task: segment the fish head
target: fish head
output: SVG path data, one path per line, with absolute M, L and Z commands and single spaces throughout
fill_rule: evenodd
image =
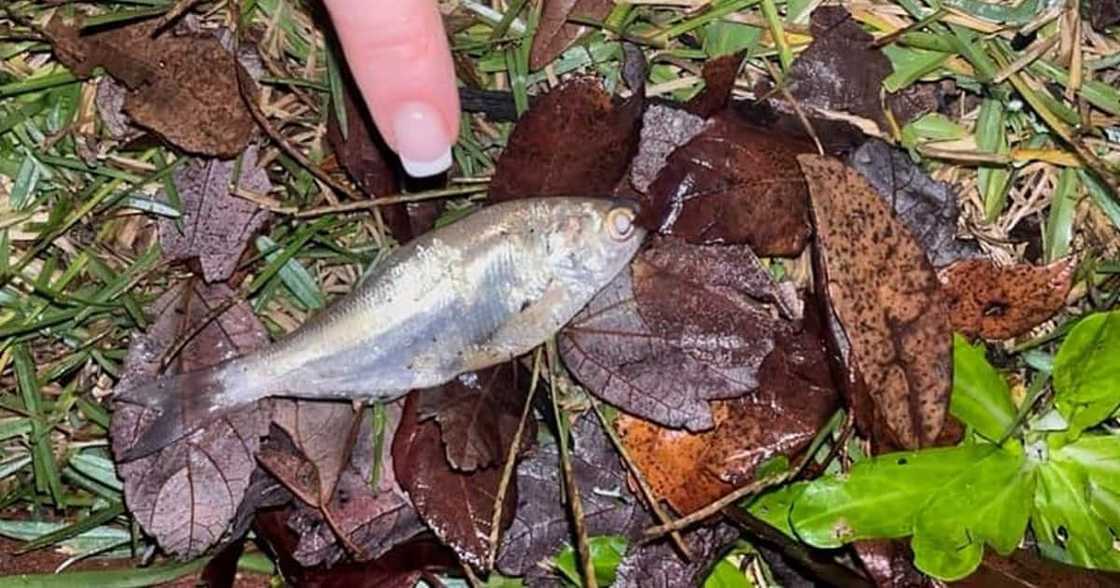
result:
M 541 200 L 549 209 L 544 217 L 546 226 L 542 232 L 544 255 L 555 277 L 598 289 L 610 282 L 629 262 L 642 244 L 647 231 L 637 224 L 638 204 L 631 201 L 615 198 L 551 198 Z

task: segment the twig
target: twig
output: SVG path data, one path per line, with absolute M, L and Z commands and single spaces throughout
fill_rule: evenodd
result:
M 542 356 L 538 351 L 534 360 L 534 367 L 529 392 L 525 401 L 519 424 L 508 451 L 495 499 L 489 537 L 490 551 L 487 564 L 488 569 L 494 568 L 498 546 L 498 536 L 500 532 L 500 523 L 503 510 L 503 504 L 513 472 L 525 425 L 532 407 L 532 402 L 539 384 L 540 368 Z
M 587 530 L 578 486 L 575 480 L 567 439 L 570 427 L 566 422 L 565 414 L 560 411 L 555 380 L 558 358 L 556 352 L 555 341 L 553 338 L 547 345 L 551 400 L 558 431 L 558 443 L 561 469 L 567 492 L 569 506 L 575 527 L 581 574 L 585 588 L 599 588 L 591 561 Z
M 608 422 L 602 412 L 597 400 L 591 397 L 591 407 L 599 419 L 602 426 L 637 483 L 645 499 L 655 514 L 658 520 L 663 524 L 669 524 L 672 520 L 661 506 L 660 502 L 642 473 L 630 456 L 628 451 Z M 671 531 L 670 536 L 673 543 L 686 560 L 692 560 L 693 556 L 691 552 L 678 531 Z
M 725 508 L 748 496 L 755 494 L 769 487 L 783 483 L 792 476 L 795 470 L 789 470 L 780 474 L 767 477 L 744 486 L 715 501 L 703 508 L 672 522 L 652 527 L 645 530 L 644 534 L 647 539 L 655 538 L 674 531 L 679 531 L 719 513 Z
M 465 186 L 458 186 L 437 190 L 426 191 L 413 194 L 400 194 L 360 201 L 343 203 L 335 205 L 319 207 L 297 212 L 293 215 L 297 218 L 305 218 L 319 216 L 327 214 L 375 209 L 382 206 L 420 201 L 481 192 L 487 187 L 478 183 Z

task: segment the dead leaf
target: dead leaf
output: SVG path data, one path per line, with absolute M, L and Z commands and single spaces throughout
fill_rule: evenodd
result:
M 975 241 L 963 241 L 956 238 L 959 209 L 958 197 L 954 189 L 946 183 L 933 180 L 910 159 L 907 153 L 877 139 L 870 139 L 849 156 L 848 164 L 862 174 L 913 234 L 935 267 L 942 267 L 957 260 L 979 256 L 980 251 Z
M 514 519 L 503 537 L 497 560 L 497 568 L 505 575 L 521 576 L 535 568 L 538 563 L 556 554 L 573 536 L 568 507 L 563 501 L 558 448 L 554 442 L 537 446 L 517 468 L 518 499 Z M 610 441 L 595 418 L 585 417 L 576 421 L 571 428 L 572 443 L 571 450 L 573 474 L 580 494 L 588 536 L 614 534 L 636 539 L 652 519 L 628 487 L 626 470 L 614 450 Z
M 515 361 L 479 371 L 467 373 L 442 386 L 427 391 L 419 395 L 420 403 L 418 417 L 422 421 L 432 418 L 438 423 L 448 463 L 455 469 L 466 472 L 503 464 L 516 434 L 529 390 L 532 375 Z M 521 439 L 530 440 L 536 437 L 536 421 L 529 418 Z
M 774 301 L 779 295 L 764 269 L 746 246 L 692 246 L 671 239 L 657 240 L 588 304 L 558 336 L 558 347 L 565 362 L 577 379 L 596 395 L 624 411 L 669 427 L 684 427 L 696 432 L 715 425 L 707 401 L 741 396 L 757 387 L 756 371 L 772 348 L 774 333 L 786 328 Z
M 379 455 L 374 456 L 375 438 L 370 408 L 361 412 L 359 429 L 348 466 L 342 470 L 329 504 L 323 510 L 301 505 L 288 520 L 288 526 L 298 533 L 299 541 L 292 556 L 304 566 L 331 565 L 341 560 L 348 552 L 352 559 L 366 561 L 380 557 L 397 545 L 414 537 L 425 528 L 411 502 L 402 489 L 395 473 L 391 441 L 398 430 L 403 402 L 399 401 L 381 406 L 384 422 Z
M 891 129 L 882 104 L 883 82 L 893 69 L 889 60 L 879 49 L 871 47 L 874 37 L 863 29 L 844 8 L 837 6 L 821 6 L 812 12 L 810 29 L 814 40 L 793 62 L 786 81 L 790 93 L 801 105 L 852 114 L 875 121 L 883 131 Z M 900 93 L 887 95 L 886 102 L 900 125 L 921 114 L 936 109 L 937 103 L 926 87 L 914 85 Z
M 582 77 L 567 81 L 536 100 L 514 129 L 497 163 L 495 173 L 489 188 L 489 199 L 497 201 L 534 196 L 569 195 L 610 195 L 626 171 L 630 160 L 637 147 L 642 101 L 638 95 L 618 105 L 605 91 L 598 79 Z
M 726 55 L 710 59 L 703 64 L 701 75 L 705 81 L 705 86 L 701 93 L 694 97 L 685 104 L 685 110 L 696 115 L 706 118 L 714 115 L 725 109 L 730 101 L 735 80 L 746 53 L 739 53 Z
M 268 426 L 268 416 L 253 406 L 218 420 L 155 454 L 116 465 L 124 484 L 125 503 L 144 531 L 154 537 L 164 551 L 185 558 L 195 557 L 226 537 L 230 524 L 243 500 L 256 464 L 253 457 Z M 206 285 L 197 280 L 190 280 L 166 292 L 148 310 L 156 319 L 147 333 L 134 335 L 119 384 L 124 389 L 154 378 L 159 372 L 163 354 L 185 336 L 194 335 L 175 358 L 172 371 L 181 372 L 204 368 L 267 343 L 267 335 L 247 303 L 240 300 L 216 316 L 210 316 L 237 294 L 224 284 Z M 118 453 L 132 445 L 158 415 L 138 405 L 118 404 L 112 414 L 111 433 L 114 452 Z
M 1077 588 L 1105 588 L 1120 585 L 1120 573 L 1087 569 L 1064 564 L 1052 559 L 1041 557 L 1030 550 L 1019 549 L 1006 558 L 992 552 L 986 552 L 979 568 L 969 577 L 949 585 L 961 588 L 1029 588 L 1052 587 Z
M 274 402 L 272 421 L 288 435 L 294 445 L 295 455 L 312 468 L 315 484 L 308 495 L 314 498 L 313 507 L 327 504 L 335 492 L 335 487 L 342 472 L 349 462 L 352 448 L 356 436 L 361 413 L 348 403 L 331 401 L 283 400 Z M 303 466 L 296 463 L 297 471 Z M 262 462 L 268 461 L 262 454 Z M 275 455 L 274 459 L 285 459 Z
M 666 428 L 626 415 L 619 415 L 615 425 L 632 458 L 658 497 L 665 500 L 681 514 L 690 514 L 755 479 L 758 466 L 779 455 L 785 455 L 791 463 L 804 451 L 835 410 L 838 398 L 830 378 L 818 320 L 807 320 L 805 329 L 799 333 L 779 337 L 775 350 L 767 356 L 759 371 L 759 389 L 743 397 L 711 403 L 716 425 L 714 430 L 697 434 Z
M 1114 25 L 1120 24 L 1120 1 L 1116 0 L 1092 0 L 1089 4 L 1090 22 L 1092 27 L 1103 34 L 1105 29 Z
M 867 540 L 854 542 L 853 546 L 859 561 L 867 571 L 878 587 L 934 588 L 940 585 L 916 569 L 913 563 L 913 555 L 906 542 L 895 540 L 884 539 L 882 540 Z
M 156 21 L 148 20 L 89 34 L 80 33 L 78 27 L 64 24 L 56 17 L 47 26 L 45 30 L 59 60 L 80 76 L 87 77 L 99 66 L 128 88 L 123 109 L 136 123 L 150 129 L 177 147 L 196 154 L 227 158 L 234 157 L 245 149 L 256 125 L 241 96 L 237 83 L 238 69 L 242 69 L 241 75 L 249 75 L 228 50 L 210 33 L 180 35 L 167 31 L 152 39 Z
M 798 159 L 808 181 L 813 202 L 813 216 L 818 240 L 816 249 L 818 278 L 826 283 L 829 302 L 850 345 L 849 364 L 863 378 L 874 409 L 874 420 L 883 423 L 897 446 L 911 449 L 934 444 L 944 426 L 951 383 L 951 330 L 945 298 L 933 268 L 912 235 L 861 175 L 831 157 L 801 154 Z M 860 427 L 867 431 L 871 423 L 864 423 Z
M 223 281 L 232 274 L 246 246 L 255 232 L 261 228 L 271 215 L 250 201 L 231 195 L 230 187 L 234 182 L 234 169 L 241 170 L 236 186 L 262 195 L 272 188 L 264 169 L 257 166 L 258 154 L 256 146 L 246 149 L 239 166 L 237 160 L 191 160 L 174 172 L 173 178 L 181 203 L 181 230 L 176 219 L 161 218 L 159 224 L 160 239 L 164 254 L 168 260 L 199 259 L 206 282 Z
M 808 194 L 804 178 L 794 162 L 796 154 L 814 152 L 813 143 L 784 136 L 744 123 L 736 115 L 725 113 L 712 119 L 704 130 L 670 155 L 664 168 L 649 188 L 649 196 L 646 202 L 662 233 L 683 238 L 692 243 L 748 244 L 759 256 L 797 256 L 809 240 Z
M 423 519 L 442 541 L 454 550 L 462 560 L 484 570 L 488 563 L 491 549 L 496 549 L 489 542 L 495 499 L 502 474 L 501 467 L 480 468 L 470 473 L 454 471 L 447 460 L 440 439 L 440 428 L 434 420 L 419 422 L 418 407 L 426 402 L 417 397 L 426 395 L 429 391 L 418 391 L 408 397 L 401 422 L 392 442 L 393 464 L 397 477 Z M 504 502 L 502 526 L 508 525 L 513 515 L 513 507 L 517 502 L 517 484 L 510 484 Z
M 740 537 L 740 533 L 736 527 L 726 523 L 717 523 L 711 526 L 701 527 L 684 533 L 683 537 L 694 557 L 689 561 L 683 560 L 669 541 L 664 539 L 648 544 L 631 543 L 616 571 L 616 581 L 612 586 L 616 588 L 674 588 L 688 586 L 701 586 L 717 560 L 722 557 L 726 548 Z
M 1076 264 L 1074 258 L 1066 258 L 1044 266 L 1033 266 L 1028 264 L 1000 267 L 990 260 L 976 259 L 957 262 L 943 269 L 939 273 L 948 302 L 952 329 L 968 336 L 978 336 L 988 339 L 1007 339 L 1025 334 L 1054 316 L 1064 308 L 1071 288 Z
M 530 55 L 530 70 L 542 69 L 556 58 L 586 31 L 586 27 L 580 24 L 568 22 L 569 18 L 577 18 L 596 21 L 603 21 L 614 6 L 613 0 L 544 0 L 541 16 L 534 35 Z
M 645 193 L 664 167 L 671 153 L 676 149 L 687 143 L 707 126 L 703 117 L 697 116 L 677 107 L 663 104 L 651 104 L 644 113 L 642 121 L 638 151 L 631 163 L 630 178 L 632 186 L 640 193 Z

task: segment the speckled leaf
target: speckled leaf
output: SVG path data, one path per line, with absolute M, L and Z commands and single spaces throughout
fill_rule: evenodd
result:
M 116 466 L 124 483 L 125 503 L 145 532 L 153 536 L 166 552 L 185 558 L 195 557 L 224 538 L 243 498 L 256 465 L 254 458 L 261 436 L 267 432 L 268 416 L 253 406 L 219 419 L 155 454 Z M 194 279 L 167 291 L 148 310 L 157 317 L 147 333 L 134 336 L 119 385 L 125 389 L 157 376 L 164 353 L 186 335 L 194 335 L 171 364 L 169 371 L 180 372 L 203 368 L 265 344 L 268 336 L 246 302 L 238 301 L 216 317 L 209 316 L 237 294 L 223 284 L 208 286 Z M 158 415 L 138 405 L 118 404 L 112 414 L 111 431 L 113 447 L 118 453 L 131 445 Z
M 1006 339 L 1025 334 L 1051 318 L 1065 307 L 1076 265 L 1073 258 L 1066 258 L 1044 266 L 1034 266 L 1027 264 L 1001 267 L 988 260 L 981 259 L 960 261 L 942 269 L 939 273 L 948 301 L 951 322 L 954 330 L 970 336 L 978 336 L 988 339 Z
M 630 271 L 624 271 L 595 297 L 558 337 L 558 347 L 567 366 L 591 392 L 629 413 L 669 427 L 684 427 L 694 431 L 710 429 L 714 424 L 707 400 L 739 397 L 757 387 L 756 371 L 772 348 L 775 333 L 788 327 L 777 317 L 777 289 L 748 248 L 689 245 L 673 239 L 660 239 L 634 259 Z
M 420 396 L 419 419 L 436 418 L 448 461 L 454 469 L 469 472 L 504 462 L 519 425 L 532 378 L 526 369 L 514 362 L 463 375 L 440 387 L 426 391 Z M 536 434 L 536 422 L 531 418 L 526 424 L 522 439 L 534 439 Z
M 173 177 L 182 204 L 181 219 L 160 218 L 159 228 L 161 243 L 165 254 L 171 261 L 198 257 L 206 280 L 212 282 L 224 280 L 232 274 L 243 251 L 255 232 L 260 229 L 269 217 L 269 213 L 255 204 L 230 193 L 235 169 L 240 169 L 238 187 L 262 194 L 271 190 L 271 184 L 264 170 L 257 166 L 257 148 L 251 147 L 245 151 L 239 166 L 237 160 L 193 160 L 177 169 Z
M 818 238 L 818 266 L 826 283 L 829 302 L 850 344 L 850 362 L 866 383 L 875 416 L 899 447 L 915 448 L 934 444 L 945 423 L 951 383 L 951 331 L 945 299 L 935 272 L 913 236 L 860 174 L 829 157 L 803 154 L 798 159 L 808 181 L 813 201 L 813 216 Z
M 479 469 L 469 473 L 454 471 L 448 462 L 440 439 L 440 428 L 434 420 L 420 422 L 417 412 L 420 405 L 426 403 L 417 396 L 423 396 L 430 391 L 418 391 L 407 399 L 401 423 L 392 442 L 393 465 L 398 480 L 413 502 L 418 513 L 438 537 L 451 548 L 465 561 L 476 567 L 485 568 L 489 560 L 490 550 L 494 548 L 489 542 L 495 500 L 502 473 L 501 465 Z M 505 497 L 502 526 L 509 525 L 517 499 L 517 484 L 511 484 Z
M 630 179 L 633 187 L 644 194 L 665 165 L 670 155 L 674 150 L 688 142 L 706 127 L 705 119 L 677 107 L 661 104 L 652 104 L 646 110 L 643 115 L 638 152 L 631 163 Z
M 66 25 L 55 17 L 45 29 L 58 59 L 81 76 L 90 76 L 95 68 L 102 67 L 128 89 L 123 109 L 138 124 L 154 131 L 169 142 L 188 152 L 218 157 L 234 157 L 245 149 L 256 124 L 243 100 L 237 84 L 238 68 L 244 77 L 249 75 L 218 39 L 208 32 L 180 34 L 176 31 L 165 31 L 152 38 L 157 21 L 150 19 L 89 34 L 81 34 L 77 27 Z
M 614 6 L 613 0 L 544 0 L 541 16 L 534 36 L 530 54 L 530 68 L 537 71 L 549 64 L 586 31 L 586 26 L 566 21 L 570 18 L 577 17 L 582 19 L 602 21 Z
M 537 99 L 515 127 L 499 160 L 489 188 L 490 199 L 498 201 L 533 196 L 568 195 L 610 195 L 626 171 L 630 160 L 637 147 L 642 104 L 641 95 L 636 95 L 620 105 L 610 97 L 597 79 L 580 77 L 571 79 Z
M 963 241 L 956 238 L 959 211 L 958 196 L 949 184 L 933 180 L 912 161 L 906 152 L 877 139 L 870 139 L 849 156 L 848 164 L 862 174 L 913 234 L 935 267 L 942 267 L 957 260 L 979 256 L 980 250 L 975 241 Z
M 694 243 L 716 243 L 749 244 L 756 253 L 763 256 L 797 256 L 809 239 L 808 196 L 804 178 L 795 163 L 795 155 L 814 151 L 812 143 L 749 125 L 736 115 L 726 112 L 711 120 L 706 128 L 670 155 L 666 164 L 649 188 L 645 214 L 652 216 L 663 234 L 678 236 Z
M 688 586 L 700 586 L 722 554 L 740 537 L 739 529 L 727 523 L 718 523 L 712 526 L 703 527 L 684 533 L 683 537 L 694 557 L 689 561 L 683 560 L 669 541 L 664 539 L 648 544 L 634 543 L 628 550 L 617 570 L 616 582 L 612 585 L 616 588 L 672 588 Z
M 661 427 L 650 422 L 625 415 L 618 416 L 615 425 L 632 458 L 657 495 L 683 514 L 698 510 L 738 487 L 754 480 L 757 466 L 778 455 L 785 455 L 792 461 L 805 449 L 836 408 L 837 394 L 831 382 L 817 321 L 807 321 L 806 329 L 798 334 L 780 336 L 774 349 L 759 369 L 759 389 L 741 398 L 711 403 L 716 425 L 714 430 L 697 434 Z
M 517 467 L 518 501 L 513 522 L 504 535 L 498 555 L 497 566 L 502 573 L 509 575 L 522 575 L 535 569 L 538 563 L 555 555 L 573 536 L 568 507 L 563 501 L 558 448 L 554 443 L 537 446 Z M 621 535 L 635 540 L 652 519 L 629 489 L 626 471 L 597 420 L 585 417 L 573 424 L 572 431 L 572 466 L 582 503 L 586 528 L 589 535 Z

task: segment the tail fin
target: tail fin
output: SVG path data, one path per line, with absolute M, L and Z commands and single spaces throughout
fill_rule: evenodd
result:
M 219 376 L 220 370 L 212 368 L 179 374 L 161 376 L 151 382 L 120 391 L 114 398 L 114 402 L 141 406 L 157 412 L 158 416 L 141 434 L 132 445 L 117 452 L 118 461 L 125 462 L 143 457 L 166 447 L 216 419 L 243 408 L 256 398 L 241 398 L 227 387 Z

